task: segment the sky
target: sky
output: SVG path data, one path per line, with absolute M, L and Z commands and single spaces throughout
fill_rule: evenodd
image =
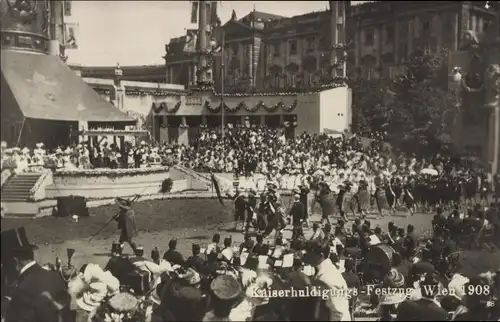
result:
M 190 21 L 191 5 L 189 1 L 72 1 L 72 16 L 67 18 L 67 22 L 79 23 L 76 36 L 79 49 L 67 50 L 68 62 L 89 66 L 114 66 L 118 63 L 122 66 L 164 64 L 165 45 L 172 38 L 184 35 L 186 29 L 197 28 Z M 327 9 L 327 1 L 223 1 L 219 3 L 219 16 L 223 22 L 229 21 L 233 8 L 240 19 L 254 9 L 263 12 L 285 16 L 293 16 Z M 355 3 L 363 1 L 352 1 Z

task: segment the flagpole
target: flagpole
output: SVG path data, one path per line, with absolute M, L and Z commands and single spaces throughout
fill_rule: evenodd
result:
M 225 31 L 223 27 L 221 27 L 222 36 L 221 47 L 221 73 L 220 78 L 221 88 L 220 93 L 221 115 L 221 129 L 222 133 L 221 135 L 223 143 L 222 147 L 223 149 L 223 156 L 224 154 L 225 127 L 224 122 L 224 98 L 225 76 L 225 54 L 224 56 L 225 50 Z

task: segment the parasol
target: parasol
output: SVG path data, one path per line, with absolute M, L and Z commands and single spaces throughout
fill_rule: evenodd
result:
M 427 168 L 420 171 L 421 174 L 426 174 L 434 176 L 437 176 L 438 175 L 438 171 L 434 169 Z

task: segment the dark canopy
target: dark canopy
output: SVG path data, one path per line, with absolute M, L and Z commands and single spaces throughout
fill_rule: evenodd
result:
M 61 121 L 119 122 L 135 123 L 134 119 L 116 108 L 88 86 L 85 82 L 62 62 L 59 57 L 33 53 L 25 53 L 6 50 L 1 51 L 1 61 L 2 83 L 7 84 L 8 89 L 2 89 L 2 101 L 4 101 L 4 94 L 11 94 L 25 118 Z

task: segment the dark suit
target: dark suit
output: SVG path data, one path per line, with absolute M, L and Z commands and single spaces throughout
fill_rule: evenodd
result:
M 163 259 L 169 262 L 174 265 L 176 264 L 178 265 L 182 265 L 184 264 L 184 260 L 182 254 L 177 251 L 178 250 L 172 249 L 168 249 L 164 254 Z
M 416 301 L 406 300 L 399 306 L 396 321 L 444 321 L 448 320 L 448 313 L 442 308 L 438 306 L 430 300 L 424 298 Z
M 295 226 L 301 226 L 302 220 L 306 219 L 306 213 L 304 204 L 300 201 L 295 201 L 297 202 L 294 202 L 290 210 L 290 215 L 292 218 L 294 227 Z
M 5 322 L 66 322 L 72 320 L 70 309 L 71 298 L 67 291 L 66 284 L 58 273 L 46 270 L 37 264 L 35 264 L 22 273 L 19 279 L 18 287 L 12 292 L 12 298 L 8 307 Z
M 136 247 L 135 243 L 132 240 L 133 237 L 135 237 L 137 232 L 135 218 L 135 213 L 133 209 L 124 210 L 126 209 L 121 209 L 119 214 L 115 219 L 118 223 L 118 229 L 120 229 L 120 237 L 119 242 L 122 244 L 127 241 L 135 253 Z

